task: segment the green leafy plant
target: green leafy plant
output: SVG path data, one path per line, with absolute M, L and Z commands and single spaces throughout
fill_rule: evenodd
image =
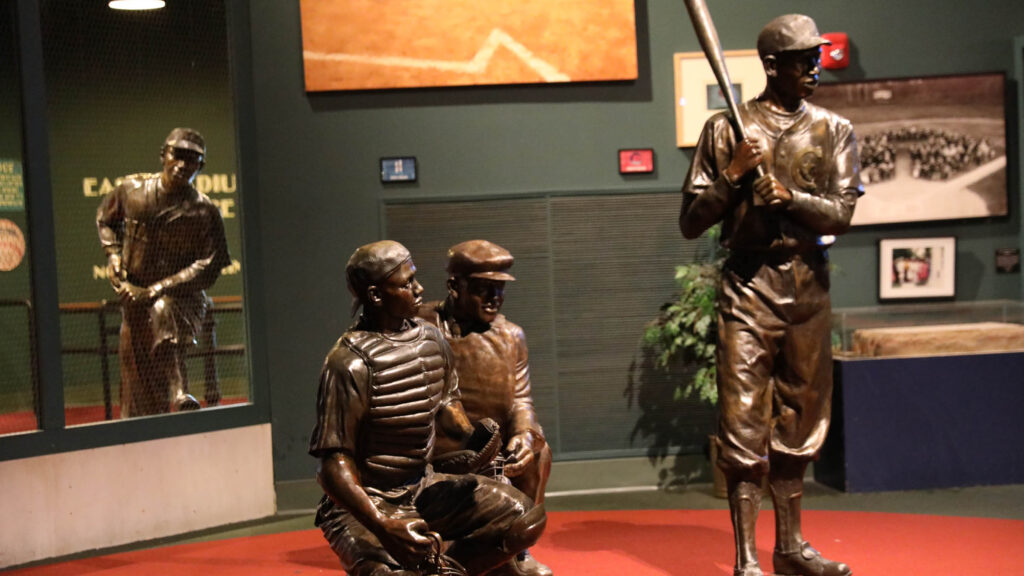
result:
M 654 352 L 656 365 L 666 370 L 677 361 L 694 369 L 692 379 L 678 383 L 674 393 L 674 401 L 689 398 L 695 395 L 701 400 L 710 404 L 717 404 L 716 365 L 715 355 L 717 344 L 717 316 L 715 305 L 725 254 L 720 252 L 707 261 L 677 266 L 674 277 L 679 289 L 673 299 L 663 304 L 657 317 L 645 326 L 644 344 Z M 708 233 L 713 246 L 717 239 L 717 227 Z

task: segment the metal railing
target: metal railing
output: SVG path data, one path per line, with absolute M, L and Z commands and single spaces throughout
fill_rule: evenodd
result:
M 36 329 L 32 300 L 0 299 L 0 308 L 15 307 L 24 307 L 26 311 L 26 319 L 28 331 L 29 347 L 29 368 L 32 391 L 33 403 L 33 408 L 37 422 L 41 420 L 39 397 L 40 399 L 36 339 Z
M 109 357 L 118 353 L 121 308 L 117 301 L 102 300 L 98 302 L 82 302 L 59 304 L 60 314 L 96 315 L 98 330 L 98 346 L 62 346 L 62 355 L 93 355 L 99 358 L 101 373 L 105 420 L 113 420 L 113 404 L 110 361 Z M 203 357 L 203 380 L 205 387 L 204 398 L 208 406 L 219 404 L 221 397 L 216 357 L 225 355 L 240 356 L 245 354 L 245 344 L 218 345 L 216 335 L 216 316 L 220 314 L 236 314 L 242 312 L 242 298 L 238 296 L 210 297 L 210 306 L 204 319 L 198 341 L 198 346 L 189 350 L 188 358 Z M 30 370 L 33 389 L 33 408 L 38 422 L 40 415 L 40 398 L 34 317 L 30 300 L 0 299 L 0 307 L 24 307 L 27 312 L 30 348 Z M 109 317 L 116 314 L 115 320 Z

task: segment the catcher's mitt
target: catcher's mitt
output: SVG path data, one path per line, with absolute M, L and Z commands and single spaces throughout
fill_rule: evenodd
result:
M 489 418 L 484 418 L 474 424 L 474 430 L 462 449 L 439 455 L 434 458 L 432 463 L 436 471 L 450 474 L 460 474 L 475 473 L 489 464 L 494 458 L 502 447 L 502 440 L 499 425 L 493 420 Z

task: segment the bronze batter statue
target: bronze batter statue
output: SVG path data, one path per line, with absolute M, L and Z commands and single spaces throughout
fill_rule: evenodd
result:
M 509 479 L 512 485 L 533 498 L 535 502 L 542 503 L 551 465 L 551 452 L 534 412 L 525 334 L 520 326 L 507 320 L 500 312 L 504 299 L 505 283 L 516 279 L 508 272 L 515 260 L 505 248 L 485 240 L 470 240 L 451 247 L 448 252 L 448 297 L 442 302 L 432 302 L 420 307 L 420 315 L 439 328 L 452 349 L 459 378 L 463 407 L 472 421 L 489 418 L 500 424 L 504 449 L 498 458 L 495 473 Z M 553 572 L 524 551 L 515 561 L 519 575 L 550 576 Z M 441 437 L 438 444 L 446 452 L 455 448 L 448 439 Z
M 454 454 L 470 454 L 471 458 L 452 458 L 472 470 L 491 458 L 499 447 L 497 431 L 478 453 L 465 447 L 475 436 L 459 400 L 460 393 L 451 351 L 438 329 L 415 318 L 422 293 L 409 252 L 398 242 L 381 241 L 358 248 L 349 260 L 346 272 L 349 289 L 364 310 L 357 323 L 340 338 L 325 360 L 318 391 L 317 420 L 310 442 L 310 453 L 321 461 L 316 475 L 325 492 L 315 519 L 346 571 L 353 576 L 420 575 L 440 573 L 441 566 L 456 573 L 501 575 L 517 573 L 510 561 L 534 543 L 545 527 L 544 507 L 507 484 L 476 474 L 435 472 L 432 465 L 437 430 L 462 442 Z
M 784 15 L 766 24 L 756 44 L 768 79 L 764 93 L 739 107 L 749 138 L 737 143 L 727 114 L 714 115 L 704 127 L 683 192 L 680 228 L 685 238 L 696 238 L 714 223 L 722 221 L 721 243 L 732 252 L 724 267 L 718 300 L 719 465 L 726 474 L 736 549 L 735 576 L 762 576 L 753 536 L 761 498 L 761 480 L 767 473 L 776 515 L 776 542 L 773 556 L 774 572 L 781 575 L 844 576 L 852 573 L 847 565 L 826 559 L 804 540 L 801 530 L 801 500 L 805 467 L 817 455 L 829 428 L 832 392 L 829 283 L 826 249 L 848 227 L 858 198 L 863 192 L 852 125 L 842 117 L 804 101 L 816 89 L 820 68 L 820 45 L 828 44 L 807 15 Z M 767 174 L 757 179 L 754 168 L 762 164 Z
M 194 345 L 207 310 L 208 301 L 204 290 L 213 285 L 230 261 L 220 212 L 208 198 L 193 187 L 194 178 L 204 165 L 206 149 L 203 137 L 190 128 L 176 128 L 168 135 L 161 152 L 162 173 L 130 175 L 103 199 L 97 213 L 97 224 L 100 241 L 107 255 L 109 280 L 122 302 L 122 320 L 119 348 L 121 371 L 121 414 L 122 418 L 201 408 L 199 402 L 190 393 L 184 355 L 188 346 Z M 215 403 L 218 398 L 208 395 L 208 400 Z

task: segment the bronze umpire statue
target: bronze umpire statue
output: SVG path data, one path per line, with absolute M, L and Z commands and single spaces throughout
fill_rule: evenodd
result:
M 100 241 L 107 255 L 109 280 L 122 301 L 122 319 L 119 349 L 121 372 L 121 417 L 129 417 L 200 408 L 199 402 L 189 393 L 185 357 L 187 347 L 195 344 L 208 306 L 205 290 L 214 284 L 230 261 L 220 212 L 208 198 L 193 187 L 195 177 L 205 164 L 206 146 L 203 138 L 196 130 L 176 127 L 167 137 L 161 150 L 162 173 L 130 175 L 103 199 L 97 213 L 97 224 Z
M 310 453 L 321 461 L 316 475 L 325 492 L 318 508 L 316 522 L 351 576 L 420 575 L 446 573 L 503 575 L 516 573 L 512 560 L 536 541 L 547 522 L 543 507 L 508 484 L 470 472 L 491 459 L 501 445 L 495 428 L 480 425 L 475 435 L 459 400 L 459 388 L 451 351 L 438 329 L 416 318 L 423 289 L 415 278 L 415 267 L 408 251 L 399 243 L 385 240 L 358 248 L 345 268 L 349 289 L 363 310 L 358 322 L 343 335 L 328 354 L 322 370 L 317 401 L 317 422 L 310 441 Z M 435 459 L 435 440 L 438 430 L 461 441 L 452 458 Z M 437 471 L 439 459 L 452 473 Z M 473 443 L 475 436 L 487 440 L 478 446 Z
M 736 549 L 735 576 L 762 576 L 756 553 L 755 526 L 760 505 L 762 480 L 767 474 L 776 515 L 776 539 L 772 564 L 777 575 L 844 576 L 852 573 L 847 565 L 826 559 L 804 539 L 801 530 L 801 499 L 805 467 L 818 453 L 829 427 L 832 392 L 829 281 L 826 248 L 849 227 L 858 196 L 862 194 L 855 138 L 850 121 L 805 101 L 818 85 L 821 46 L 826 44 L 811 17 L 785 14 L 769 22 L 758 36 L 757 47 L 768 80 L 764 93 L 739 107 L 748 137 L 738 143 L 727 113 L 716 114 L 704 126 L 684 188 L 679 224 L 684 237 L 694 239 L 715 223 L 722 222 L 721 242 L 731 254 L 724 266 L 718 298 L 719 465 L 726 474 Z M 763 165 L 766 175 L 756 178 L 755 167 Z
M 486 240 L 470 240 L 451 247 L 448 252 L 447 298 L 441 302 L 430 302 L 420 307 L 420 316 L 439 327 L 452 349 L 459 378 L 463 405 L 470 419 L 474 421 L 490 418 L 500 425 L 504 449 L 498 457 L 495 473 L 508 478 L 512 485 L 534 499 L 537 504 L 542 503 L 551 465 L 551 453 L 535 415 L 531 389 L 528 350 L 524 330 L 501 314 L 506 282 L 516 280 L 508 271 L 514 263 L 514 257 L 504 248 Z M 525 551 L 515 561 L 516 573 L 525 576 L 550 576 L 552 571 Z M 442 437 L 438 444 L 449 450 L 454 448 Z

